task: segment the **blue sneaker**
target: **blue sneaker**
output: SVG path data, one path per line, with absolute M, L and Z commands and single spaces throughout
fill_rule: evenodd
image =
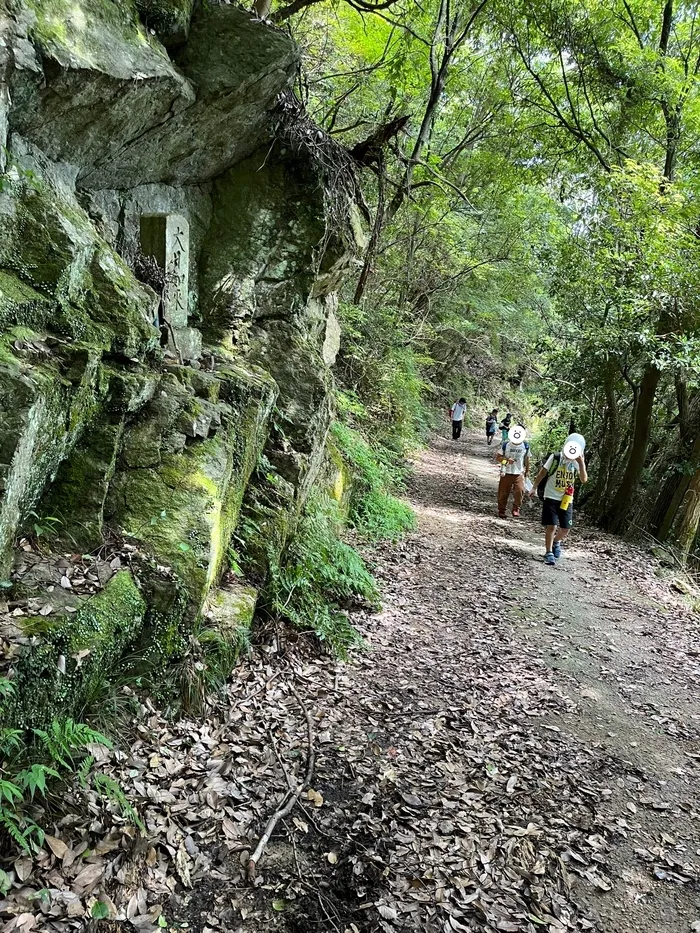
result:
M 562 552 L 562 545 L 560 541 L 555 541 L 553 545 L 552 553 L 554 558 L 558 560 L 561 556 Z
M 545 564 L 552 566 L 556 565 L 556 559 L 553 552 L 546 552 L 544 559 Z

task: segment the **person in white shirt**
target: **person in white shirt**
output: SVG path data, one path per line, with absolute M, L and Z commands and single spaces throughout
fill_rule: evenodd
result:
M 452 436 L 453 440 L 458 440 L 461 436 L 467 404 L 465 397 L 460 397 L 458 401 L 454 403 L 450 410 L 450 414 L 452 425 Z
M 517 444 L 509 440 L 501 445 L 500 451 L 496 454 L 496 458 L 501 464 L 501 474 L 498 489 L 498 513 L 501 518 L 506 517 L 506 511 L 511 492 L 513 496 L 513 505 L 512 514 L 514 518 L 519 517 L 523 498 L 525 491 L 525 483 L 529 470 L 530 461 L 529 456 L 529 444 L 524 441 Z

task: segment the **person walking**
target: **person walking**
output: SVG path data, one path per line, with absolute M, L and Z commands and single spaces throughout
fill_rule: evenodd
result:
M 461 437 L 466 408 L 466 398 L 460 397 L 458 401 L 454 403 L 450 410 L 450 414 L 452 425 L 452 439 L 457 440 Z
M 501 464 L 501 473 L 498 489 L 498 516 L 505 519 L 509 497 L 513 493 L 513 501 L 512 514 L 515 519 L 519 517 L 523 498 L 525 493 L 525 483 L 528 475 L 530 462 L 529 454 L 530 450 L 529 445 L 525 440 L 517 443 L 506 440 L 496 457 Z
M 553 566 L 561 556 L 563 542 L 567 537 L 573 522 L 574 485 L 577 478 L 583 483 L 587 482 L 588 476 L 584 458 L 585 440 L 580 434 L 570 434 L 559 453 L 550 454 L 537 475 L 530 496 L 535 494 L 540 484 L 545 481 L 542 516 L 541 522 L 545 530 L 545 564 Z M 566 451 L 580 450 L 579 454 L 572 456 Z
M 503 444 L 508 441 L 508 435 L 510 428 L 512 420 L 512 413 L 507 413 L 498 428 L 501 430 L 501 443 Z
M 493 409 L 486 419 L 486 433 L 487 443 L 490 447 L 497 430 L 498 420 L 498 409 Z

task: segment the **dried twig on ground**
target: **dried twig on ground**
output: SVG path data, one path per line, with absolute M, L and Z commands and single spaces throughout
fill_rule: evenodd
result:
M 304 714 L 307 722 L 308 750 L 307 770 L 304 780 L 291 795 L 285 794 L 280 805 L 270 817 L 256 848 L 248 861 L 246 872 L 247 879 L 251 883 L 255 881 L 257 864 L 262 856 L 279 821 L 285 819 L 292 811 L 305 787 L 309 787 L 313 779 L 315 764 L 315 745 L 313 721 L 310 712 L 294 686 L 289 686 Z

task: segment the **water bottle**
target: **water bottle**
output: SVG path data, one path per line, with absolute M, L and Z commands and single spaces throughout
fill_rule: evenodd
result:
M 561 510 L 566 511 L 572 503 L 574 495 L 574 488 L 571 484 L 567 486 L 565 494 L 562 498 L 560 506 Z

